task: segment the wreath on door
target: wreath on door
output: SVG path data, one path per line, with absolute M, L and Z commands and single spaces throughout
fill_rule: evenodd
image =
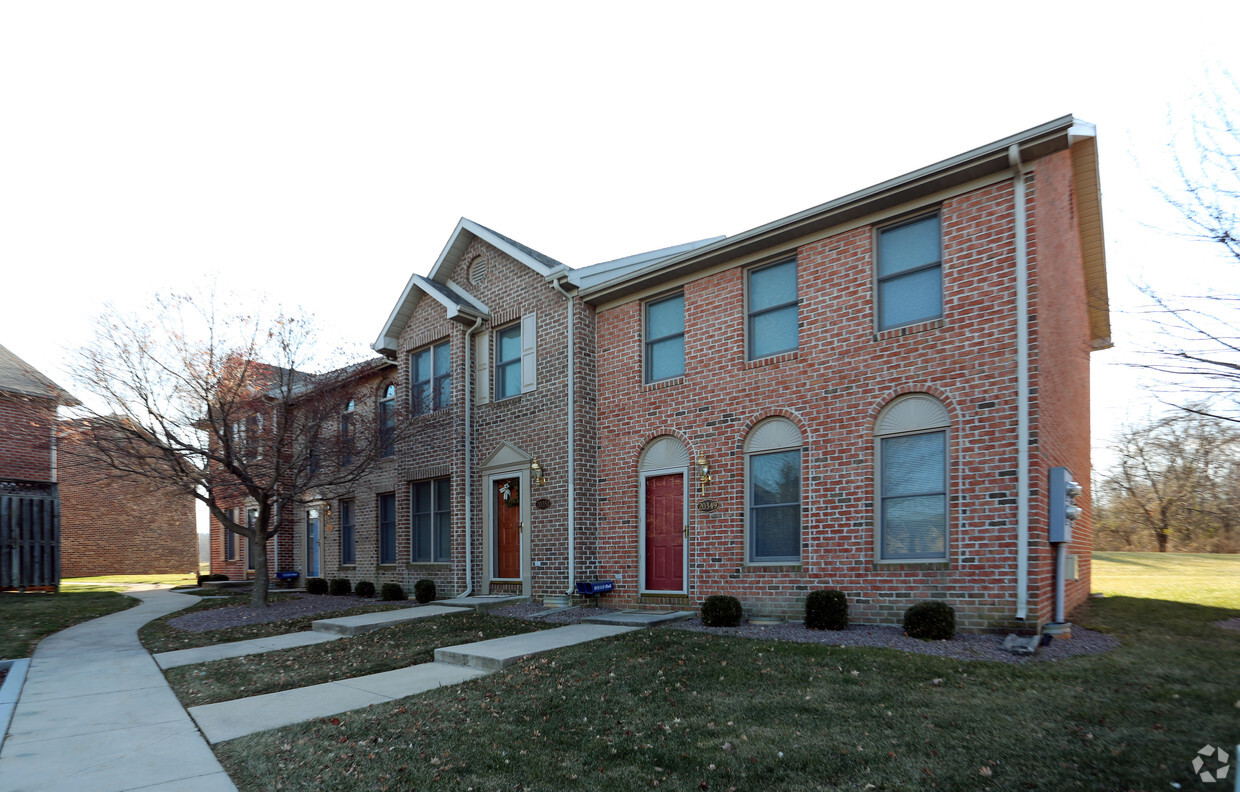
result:
M 517 507 L 520 505 L 519 492 L 519 480 L 514 479 L 510 479 L 503 482 L 500 488 L 500 493 L 504 500 L 505 505 L 511 507 Z

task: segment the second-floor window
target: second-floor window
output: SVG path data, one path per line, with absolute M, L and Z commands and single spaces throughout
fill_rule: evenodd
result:
M 747 319 L 748 359 L 753 360 L 795 350 L 798 346 L 798 304 L 797 263 L 795 258 L 750 270 L 747 275 Z
M 263 426 L 263 415 L 256 414 L 248 417 L 245 422 L 244 439 L 245 455 L 248 460 L 257 460 L 262 458 L 261 438 Z
M 381 456 L 388 457 L 395 455 L 395 445 L 394 441 L 396 421 L 395 412 L 395 398 L 396 392 L 395 385 L 389 384 L 384 388 L 378 405 L 379 409 L 379 424 Z
M 645 382 L 653 382 L 683 376 L 685 371 L 684 314 L 684 294 L 679 294 L 648 303 L 645 308 L 644 350 Z
M 517 323 L 496 332 L 495 355 L 495 399 L 499 400 L 519 395 L 522 391 L 522 331 L 521 324 Z
M 877 267 L 877 299 L 878 329 L 883 330 L 938 318 L 943 315 L 942 287 L 942 254 L 940 216 L 936 213 L 879 230 L 878 236 Z
M 412 354 L 411 359 L 411 414 L 420 415 L 450 406 L 451 392 L 450 343 L 445 341 L 430 347 L 427 347 Z
M 340 417 L 340 428 L 338 436 L 339 444 L 339 462 L 341 466 L 350 466 L 353 462 L 353 421 L 355 410 L 355 402 L 351 399 L 347 404 L 345 410 Z

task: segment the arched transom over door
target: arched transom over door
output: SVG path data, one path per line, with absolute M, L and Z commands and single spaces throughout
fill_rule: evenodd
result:
M 642 587 L 644 591 L 684 593 L 687 565 L 687 526 L 686 493 L 690 455 L 682 442 L 675 437 L 663 436 L 650 442 L 643 451 L 639 464 L 641 503 L 641 529 Z

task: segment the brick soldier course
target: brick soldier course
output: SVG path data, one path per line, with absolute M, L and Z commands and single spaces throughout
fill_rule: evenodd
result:
M 747 232 L 575 269 L 471 221 L 461 220 L 427 277 L 413 275 L 373 346 L 392 366 L 358 385 L 359 409 L 373 409 L 390 384 L 415 415 L 415 429 L 352 496 L 354 563 L 342 562 L 341 499 L 323 503 L 322 576 L 411 583 L 423 577 L 435 580 L 442 595 L 514 593 L 540 598 L 567 594 L 577 580 L 613 579 L 610 604 L 657 608 L 694 607 L 710 594 L 733 594 L 752 615 L 799 616 L 809 591 L 831 587 L 847 592 L 854 621 L 892 624 L 917 600 L 940 599 L 954 606 L 965 629 L 1037 627 L 1051 620 L 1054 567 L 1047 531 L 1047 469 L 1065 465 L 1085 484 L 1089 475 L 1088 354 L 1110 345 L 1095 142 L 1092 127 L 1069 116 Z M 1068 609 L 1089 595 L 1089 493 L 1070 548 L 1077 570 L 1066 586 Z M 898 254 L 903 243 L 933 251 L 906 278 L 879 260 L 882 243 Z M 381 560 L 378 510 L 385 495 L 395 502 L 395 554 Z M 288 528 L 289 562 L 304 568 L 307 549 L 304 519 Z M 779 487 L 768 492 L 765 476 L 777 461 Z

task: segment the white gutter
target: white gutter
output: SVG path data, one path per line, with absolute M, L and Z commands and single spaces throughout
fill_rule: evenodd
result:
M 465 335 L 465 364 L 464 382 L 465 386 L 464 429 L 465 542 L 465 590 L 456 596 L 465 597 L 472 595 L 472 517 L 473 513 L 472 494 L 472 421 L 473 385 L 472 356 L 473 336 L 485 319 L 479 315 L 472 327 L 468 328 Z
M 575 535 L 575 382 L 574 297 L 567 293 L 558 279 L 551 281 L 551 285 L 565 297 L 568 302 L 567 321 L 567 345 L 568 349 L 567 380 L 567 414 L 568 436 L 567 462 L 568 470 L 568 510 L 567 569 L 568 581 L 566 594 L 571 595 L 575 593 L 574 579 Z
M 1029 407 L 1028 249 L 1026 210 L 1027 199 L 1025 178 L 1018 143 L 1013 143 L 1008 150 L 1008 159 L 1013 171 L 1016 278 L 1017 407 L 1017 509 L 1018 513 L 1017 540 L 1016 619 L 1023 621 L 1028 617 L 1029 545 L 1030 526 Z

